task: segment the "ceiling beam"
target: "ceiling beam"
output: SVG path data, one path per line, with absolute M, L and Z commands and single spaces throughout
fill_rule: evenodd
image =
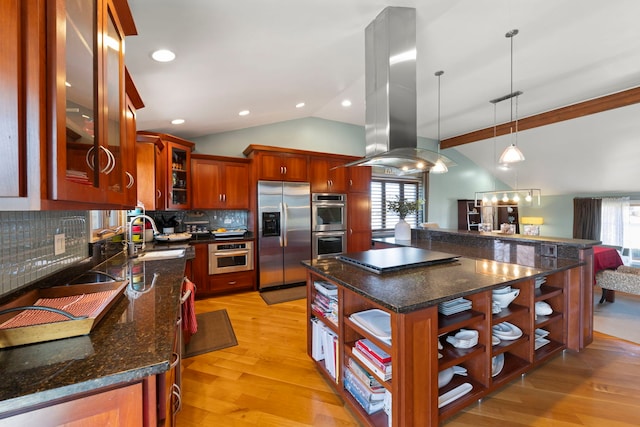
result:
M 560 108 L 524 118 L 518 119 L 518 131 L 530 129 L 605 111 L 638 103 L 640 103 L 640 87 L 634 88 Z M 494 137 L 494 126 L 442 140 L 440 145 L 441 149 L 450 148 Z M 495 136 L 500 136 L 510 133 L 513 128 L 515 131 L 515 122 L 511 122 L 500 124 L 495 127 Z

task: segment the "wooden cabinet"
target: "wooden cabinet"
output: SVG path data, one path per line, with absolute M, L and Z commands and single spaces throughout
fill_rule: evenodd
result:
M 191 158 L 191 168 L 193 195 L 192 208 L 197 209 L 249 209 L 249 159 L 239 159 L 197 154 L 193 154 Z
M 371 196 L 370 192 L 371 172 L 371 167 L 347 167 L 348 174 L 348 187 L 349 191 L 347 197 L 347 221 L 348 233 L 347 244 L 349 252 L 354 252 L 367 250 L 371 249 L 372 242 L 371 221 Z
M 363 251 L 371 249 L 372 242 L 371 221 L 371 199 L 369 193 L 349 193 L 347 197 L 347 248 L 348 252 L 354 252 Z
M 282 181 L 303 182 L 308 180 L 308 168 L 309 156 L 300 150 L 291 150 L 275 147 L 270 147 L 255 145 L 250 145 L 243 152 L 246 156 L 254 160 L 254 174 L 257 180 L 269 180 Z
M 313 358 L 314 322 L 320 322 L 337 337 L 337 363 L 340 367 L 335 378 L 327 369 L 324 361 L 317 362 L 317 368 L 326 377 L 363 425 L 370 426 L 403 426 L 408 425 L 435 426 L 470 405 L 568 348 L 568 330 L 569 293 L 579 280 L 580 267 L 520 281 L 509 285 L 520 293 L 508 307 L 496 312 L 492 307 L 493 290 L 483 290 L 464 296 L 471 304 L 471 308 L 451 315 L 440 314 L 437 305 L 404 313 L 392 311 L 318 272 L 309 270 L 307 279 L 309 324 L 307 342 L 309 356 Z M 378 381 L 391 396 L 391 421 L 384 409 L 369 415 L 345 387 L 345 370 L 354 363 Z M 385 381 L 376 371 L 359 360 L 353 349 L 357 340 L 367 338 L 391 357 L 392 378 Z M 313 304 L 317 291 L 315 281 L 329 282 L 337 287 L 338 324 L 336 325 L 314 310 Z M 389 315 L 391 335 L 390 343 L 352 320 L 350 315 L 369 309 L 381 310 Z M 465 348 L 455 347 L 446 339 L 462 329 L 478 331 L 478 344 Z M 495 344 L 492 340 L 493 327 L 505 321 L 518 327 L 522 334 Z M 438 387 L 438 373 L 454 366 L 466 368 L 467 376 L 454 376 L 448 384 Z M 464 383 L 470 384 L 471 389 L 459 398 L 439 405 L 439 397 Z M 553 311 L 547 315 L 536 315 L 537 302 L 546 302 Z M 486 261 L 487 267 L 490 271 L 492 261 Z M 438 350 L 438 340 L 443 348 Z
M 33 1 L 24 7 L 21 0 L 10 0 L 0 3 L 0 68 L 1 72 L 0 85 L 0 109 L 2 113 L 2 121 L 0 125 L 0 157 L 5 161 L 0 171 L 0 197 L 26 197 L 28 175 L 27 166 L 28 126 L 38 126 L 38 123 L 24 122 L 22 114 L 26 110 L 29 100 L 38 95 L 38 88 L 32 78 L 26 80 L 22 73 L 27 73 L 31 78 L 29 65 L 36 66 L 35 70 L 37 73 L 39 63 L 37 54 L 28 50 L 28 44 L 33 40 L 37 42 L 37 24 L 38 12 Z M 30 145 L 36 145 L 33 141 Z
M 0 426 L 32 426 L 41 425 L 60 426 L 64 425 L 85 426 L 110 425 L 127 426 L 149 426 L 153 423 L 144 423 L 143 410 L 143 384 L 139 382 L 127 386 L 113 389 L 67 401 L 6 418 L 0 419 Z
M 513 224 L 515 227 L 515 233 L 519 235 L 519 223 L 518 206 L 514 204 L 513 206 L 508 206 L 500 207 L 496 208 L 497 212 L 497 223 L 496 228 L 500 230 L 501 224 Z
M 147 160 L 139 159 L 137 163 L 139 176 L 146 180 L 152 180 L 156 188 L 152 189 L 150 183 L 144 184 L 140 182 L 138 188 L 138 198 L 144 205 L 147 210 L 158 210 L 191 209 L 191 152 L 195 144 L 181 138 L 166 134 L 143 131 L 138 131 L 137 136 L 137 143 L 153 141 L 159 149 L 155 151 L 155 161 L 151 165 Z M 140 145 L 137 149 L 138 155 L 142 155 Z M 146 203 L 156 204 L 152 209 Z M 147 146 L 146 151 L 152 151 Z
M 208 243 L 194 243 L 195 257 L 193 264 L 193 272 L 194 282 L 198 288 L 196 297 L 200 298 L 229 293 L 256 290 L 256 279 L 255 270 L 208 275 Z
M 348 189 L 347 177 L 349 168 L 342 167 L 347 161 L 341 159 L 312 157 L 310 163 L 309 172 L 310 184 L 312 193 L 346 193 Z
M 47 1 L 47 35 L 50 42 L 47 46 L 47 86 L 50 103 L 49 138 L 51 145 L 48 180 L 48 197 L 55 200 L 123 205 L 128 181 L 123 160 L 132 139 L 126 137 L 125 113 L 126 109 L 124 55 L 124 37 L 136 32 L 127 3 L 107 0 L 85 3 L 63 0 Z M 110 43 L 102 43 L 103 35 Z
M 128 72 L 125 69 L 126 95 L 125 128 L 126 142 L 124 147 L 122 163 L 126 180 L 124 205 L 129 208 L 137 206 L 137 176 L 136 153 L 136 111 L 144 107 L 144 104 Z
M 475 207 L 475 200 L 458 199 L 458 230 L 478 230 L 479 226 L 482 222 L 481 207 Z
M 187 209 L 191 208 L 191 175 L 190 171 L 191 163 L 191 151 L 194 144 L 189 145 L 182 141 L 169 140 L 166 145 L 167 163 L 166 165 L 169 172 L 166 183 L 167 193 L 167 200 L 166 209 Z
M 365 193 L 370 194 L 371 180 L 372 169 L 368 166 L 354 166 L 348 168 L 348 190 L 351 194 L 351 192 Z
M 163 152 L 165 148 L 163 143 L 158 136 L 138 134 L 136 138 L 136 165 L 137 199 L 144 206 L 146 210 L 164 210 L 166 205 L 166 191 L 165 187 L 166 175 L 164 156 Z

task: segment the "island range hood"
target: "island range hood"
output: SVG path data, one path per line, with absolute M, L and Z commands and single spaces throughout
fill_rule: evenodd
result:
M 437 152 L 417 147 L 417 112 L 416 77 L 416 12 L 414 8 L 400 7 L 387 7 L 365 29 L 365 75 L 366 97 L 366 123 L 365 127 L 366 143 L 365 158 L 349 163 L 343 166 L 376 166 L 391 170 L 399 175 L 430 170 L 439 159 L 448 167 L 455 165 L 451 160 Z

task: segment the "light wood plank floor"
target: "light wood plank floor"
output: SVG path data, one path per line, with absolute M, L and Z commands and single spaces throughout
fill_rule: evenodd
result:
M 197 313 L 225 308 L 228 312 L 238 341 L 237 346 L 183 360 L 183 408 L 177 418 L 177 427 L 272 426 L 354 426 L 360 425 L 316 370 L 306 351 L 305 299 L 267 306 L 256 291 L 196 301 Z M 594 343 L 580 353 L 566 352 L 468 408 L 445 423 L 446 427 L 473 426 L 578 426 L 609 427 L 640 425 L 640 346 L 597 333 Z

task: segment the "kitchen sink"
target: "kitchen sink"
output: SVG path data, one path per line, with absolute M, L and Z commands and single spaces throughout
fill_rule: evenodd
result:
M 139 255 L 138 254 L 138 259 L 146 261 L 165 259 L 179 258 L 184 257 L 185 253 L 185 249 L 174 249 L 172 250 L 161 250 L 155 251 L 145 252 Z

